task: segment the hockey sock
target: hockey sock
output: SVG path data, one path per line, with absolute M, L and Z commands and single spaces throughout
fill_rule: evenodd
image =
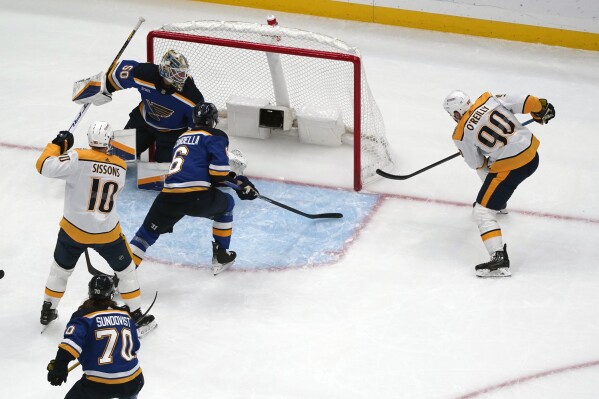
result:
M 215 242 L 217 242 L 222 249 L 228 249 L 230 245 L 232 230 L 233 215 L 231 211 L 228 211 L 223 214 L 214 217 L 213 225 L 212 230 L 213 237 Z
M 135 310 L 141 307 L 141 294 L 139 282 L 137 277 L 135 264 L 132 262 L 127 268 L 122 271 L 117 271 L 116 274 L 119 279 L 119 292 L 126 305 L 128 305 L 131 310 Z
M 45 289 L 44 300 L 52 303 L 52 309 L 56 309 L 66 290 L 68 280 L 75 268 L 69 269 L 65 269 L 60 266 L 53 260 L 50 270 Z
M 476 203 L 473 209 L 473 215 L 478 226 L 481 238 L 490 256 L 492 256 L 495 252 L 503 249 L 503 243 L 501 229 L 496 217 L 497 211 L 484 207 L 480 204 Z

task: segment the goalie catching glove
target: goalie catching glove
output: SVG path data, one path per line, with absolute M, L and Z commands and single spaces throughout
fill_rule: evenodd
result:
M 72 101 L 79 104 L 85 104 L 90 103 L 97 106 L 110 102 L 112 99 L 112 95 L 108 91 L 106 87 L 106 73 L 101 72 L 89 78 L 80 80 L 74 83 L 73 90 Z
M 536 123 L 545 124 L 550 120 L 555 117 L 555 111 L 554 106 L 545 99 L 539 99 L 542 107 L 539 112 L 531 112 L 531 115 Z
M 74 143 L 74 137 L 72 133 L 68 131 L 60 131 L 58 135 L 52 140 L 52 144 L 58 145 L 59 146 L 61 151 L 60 154 L 62 155 L 72 147 Z
M 235 191 L 241 200 L 253 200 L 257 198 L 259 194 L 254 185 L 247 177 L 242 175 L 239 175 L 234 178 L 234 183 L 241 187 L 240 189 Z

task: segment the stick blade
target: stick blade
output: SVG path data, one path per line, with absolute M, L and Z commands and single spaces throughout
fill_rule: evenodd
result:
M 377 169 L 376 172 L 379 175 L 385 178 L 395 180 L 404 180 L 410 177 L 408 174 L 407 176 L 397 175 L 391 174 L 387 172 L 380 170 L 382 169 Z
M 336 219 L 343 218 L 343 214 L 339 213 L 321 213 L 323 214 L 318 214 L 310 215 L 310 218 L 315 219 Z

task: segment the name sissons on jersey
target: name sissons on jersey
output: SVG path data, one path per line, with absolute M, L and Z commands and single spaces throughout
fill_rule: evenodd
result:
M 94 163 L 92 167 L 92 171 L 93 173 L 97 173 L 111 175 L 118 177 L 120 177 L 120 168 L 112 165 Z

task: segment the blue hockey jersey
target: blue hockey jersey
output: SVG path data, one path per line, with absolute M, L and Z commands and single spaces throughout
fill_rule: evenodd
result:
M 98 310 L 82 309 L 74 313 L 68 323 L 64 333 L 64 337 L 59 346 L 79 360 L 86 378 L 91 381 L 108 384 L 118 384 L 127 382 L 132 380 L 142 373 L 137 357 L 137 352 L 140 346 L 137 330 L 134 322 L 126 311 L 116 309 Z
M 204 190 L 209 188 L 213 179 L 223 178 L 229 174 L 230 170 L 227 148 L 229 143 L 227 134 L 220 129 L 212 128 L 188 131 L 179 137 L 173 149 L 173 159 L 167 176 L 162 191 L 170 193 L 181 193 Z
M 110 72 L 107 77 L 107 87 L 109 92 L 125 89 L 133 88 L 137 89 L 141 96 L 140 108 L 141 114 L 148 125 L 160 131 L 165 132 L 190 128 L 193 126 L 193 109 L 196 104 L 205 102 L 203 96 L 196 86 L 192 78 L 188 77 L 182 91 L 178 92 L 173 88 L 166 88 L 163 84 L 158 65 L 150 63 L 141 63 L 131 60 L 121 60 Z

